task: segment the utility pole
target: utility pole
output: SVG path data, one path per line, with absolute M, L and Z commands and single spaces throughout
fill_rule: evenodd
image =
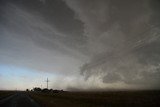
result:
M 47 83 L 47 90 L 48 88 L 48 81 L 49 83 L 48 77 L 46 81 Z

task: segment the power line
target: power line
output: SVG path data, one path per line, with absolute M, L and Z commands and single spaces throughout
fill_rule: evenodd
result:
M 48 77 L 46 81 L 47 85 L 47 90 L 48 88 L 48 82 L 50 82 L 48 79 Z

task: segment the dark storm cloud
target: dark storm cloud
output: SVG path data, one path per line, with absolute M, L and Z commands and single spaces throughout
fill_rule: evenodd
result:
M 80 20 L 84 23 L 85 30 L 85 34 L 88 38 L 88 44 L 89 50 L 92 56 L 89 62 L 85 64 L 81 68 L 81 72 L 87 79 L 97 75 L 99 75 L 104 83 L 112 83 L 123 82 L 129 85 L 134 85 L 138 87 L 149 88 L 160 88 L 157 84 L 160 82 L 159 71 L 159 67 L 160 58 L 159 54 L 160 50 L 159 44 L 160 42 L 159 38 L 160 34 L 160 20 L 159 22 L 160 11 L 159 6 L 160 4 L 158 0 L 153 1 L 151 0 L 123 0 L 119 1 L 115 0 L 109 1 L 111 0 L 64 0 L 69 7 L 74 10 L 77 17 Z
M 0 26 L 0 57 L 1 60 L 0 63 L 11 64 L 18 66 L 22 66 L 31 68 L 42 71 L 51 71 L 60 72 L 65 74 L 69 73 L 74 74 L 78 70 L 78 66 L 85 60 L 85 56 L 83 50 L 85 50 L 84 44 L 85 40 L 83 34 L 80 21 L 74 19 L 73 15 L 73 11 L 68 8 L 63 2 L 55 0 L 49 1 L 45 1 L 45 4 L 44 4 L 38 0 L 33 1 L 31 0 L 9 0 L 7 1 L 3 1 L 0 8 L 1 15 L 0 20 L 1 21 Z M 75 30 L 71 30 L 71 28 L 75 28 Z
M 86 48 L 82 45 L 85 44 L 85 38 L 83 35 L 83 28 L 82 23 L 74 18 L 74 14 L 73 11 L 66 6 L 65 3 L 60 0 L 51 0 L 45 1 L 45 4 L 43 4 L 38 0 L 31 1 L 27 0 L 10 0 L 12 4 L 16 4 L 17 7 L 20 7 L 20 9 L 24 9 L 25 10 L 31 14 L 37 15 L 36 19 L 42 18 L 44 19 L 45 23 L 49 24 L 52 28 L 53 26 L 55 31 L 62 35 L 61 36 L 57 35 L 50 35 L 44 38 L 55 39 L 57 39 L 58 38 L 60 42 L 62 42 L 66 45 L 70 47 L 77 48 L 81 50 L 84 50 L 81 48 Z M 47 46 L 45 47 L 52 47 L 52 44 L 47 44 L 47 42 L 46 42 L 43 44 Z M 41 26 L 36 28 L 35 29 L 43 31 L 43 30 Z M 43 46 L 41 42 L 44 40 L 41 40 L 40 43 L 36 40 L 39 44 Z M 48 31 L 49 33 L 51 32 L 49 31 Z M 73 45 L 74 44 L 76 45 Z
M 64 78 L 63 81 L 69 81 L 69 83 L 64 82 L 63 85 L 72 87 L 72 89 L 81 87 L 93 89 L 94 88 L 136 88 L 159 88 L 160 76 L 160 64 L 159 66 L 160 58 L 160 37 L 160 20 L 159 22 L 160 14 L 160 5 L 159 0 L 123 0 L 119 1 L 115 0 L 0 0 L 0 63 L 5 64 L 9 64 L 17 66 L 21 66 L 38 70 L 39 71 L 51 71 L 69 76 L 68 78 Z M 84 75 L 86 81 L 82 80 L 78 74 L 79 66 L 82 75 Z M 75 74 L 78 77 L 70 77 Z M 54 83 L 58 86 L 58 83 Z

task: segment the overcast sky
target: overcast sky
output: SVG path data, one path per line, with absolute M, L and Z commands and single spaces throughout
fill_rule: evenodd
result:
M 160 0 L 80 0 L 1 0 L 0 3 L 0 82 L 0 89 L 18 89 L 23 90 L 27 88 L 40 87 L 46 88 L 45 81 L 47 77 L 50 79 L 49 88 L 69 90 L 96 90 L 119 89 L 160 89 L 160 32 Z

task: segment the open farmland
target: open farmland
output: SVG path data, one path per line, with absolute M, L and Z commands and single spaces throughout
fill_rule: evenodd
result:
M 14 92 L 16 91 L 0 91 L 0 100 L 5 98 L 6 97 L 10 96 L 16 93 Z
M 31 92 L 29 93 L 32 98 L 36 101 L 43 107 L 156 107 L 160 106 L 160 101 L 159 103 L 160 95 L 160 91 L 119 91 L 116 92 L 72 92 L 54 93 L 41 93 Z

